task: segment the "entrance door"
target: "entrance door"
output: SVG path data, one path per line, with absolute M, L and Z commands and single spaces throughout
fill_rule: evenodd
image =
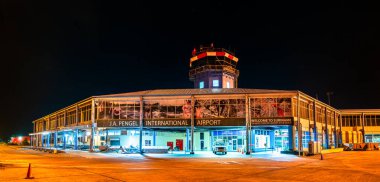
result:
M 233 139 L 233 151 L 236 151 L 237 149 L 237 139 Z
M 172 151 L 173 148 L 173 142 L 167 142 L 167 146 L 169 146 Z
M 200 141 L 201 150 L 204 150 L 204 141 Z
M 275 144 L 274 142 L 275 150 L 278 151 L 284 151 L 289 150 L 288 132 L 286 129 L 285 129 L 279 129 L 274 131 L 275 133 Z
M 181 152 L 183 149 L 183 140 L 181 139 L 176 139 L 176 146 Z

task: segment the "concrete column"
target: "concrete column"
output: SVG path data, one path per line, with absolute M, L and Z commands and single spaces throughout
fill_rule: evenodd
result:
M 63 132 L 63 148 L 65 151 L 66 147 L 66 132 Z
M 297 96 L 297 122 L 298 138 L 298 154 L 300 157 L 300 153 L 302 149 L 302 131 L 300 117 L 300 94 L 298 91 Z
M 365 121 L 364 123 L 365 119 L 365 116 L 363 112 L 362 114 L 362 118 L 363 118 L 361 125 L 362 123 L 362 143 L 365 143 L 365 132 L 364 125 Z
M 314 141 L 313 140 L 312 128 L 310 127 L 311 125 L 311 109 L 310 108 L 311 104 L 309 102 L 307 106 L 308 122 L 309 120 L 308 126 L 309 130 L 308 130 L 310 138 L 310 141 Z
M 314 133 L 314 141 L 318 142 L 318 135 L 317 122 L 316 113 L 317 115 L 316 110 L 316 101 L 314 98 L 313 105 L 313 111 L 314 127 L 313 131 Z
M 40 147 L 41 147 L 41 135 L 39 134 L 35 137 L 37 137 L 37 146 Z
M 337 130 L 337 115 L 335 110 L 334 112 L 334 147 L 337 148 L 338 147 L 338 143 Z
M 194 154 L 194 119 L 195 121 L 194 117 L 195 113 L 194 112 L 195 106 L 194 108 L 195 102 L 193 94 L 191 97 L 191 137 L 190 148 L 191 146 L 190 154 Z
M 245 97 L 245 109 L 246 115 L 245 113 L 246 121 L 246 143 L 247 141 L 246 150 L 246 155 L 249 155 L 251 152 L 250 146 L 251 142 L 250 138 L 251 126 L 250 109 L 250 100 L 247 94 Z
M 295 126 L 289 126 L 289 130 L 288 128 L 289 132 L 288 132 L 289 134 L 289 150 L 295 151 L 296 150 L 295 145 Z
M 46 140 L 44 135 L 42 134 L 41 136 L 42 140 L 41 138 L 42 143 L 42 147 L 46 147 Z
M 340 125 L 339 123 L 340 127 L 340 142 L 339 140 L 340 143 L 338 144 L 343 145 L 343 140 L 342 136 L 343 138 L 342 124 L 342 117 L 341 113 L 339 117 L 339 121 Z
M 90 147 L 89 151 L 92 152 L 94 151 L 94 141 L 95 133 L 94 135 L 96 125 L 95 116 L 95 101 L 96 100 L 92 99 L 91 108 L 91 128 L 90 143 Z
M 75 129 L 74 132 L 74 150 L 78 150 L 78 129 Z
M 186 151 L 189 151 L 190 147 L 189 138 L 190 132 L 188 127 L 186 130 Z
M 153 146 L 156 146 L 156 131 L 153 131 Z
M 40 141 L 39 137 L 40 137 L 38 133 L 36 136 L 36 146 L 39 147 L 40 147 Z
M 57 148 L 57 141 L 58 133 L 59 132 L 55 131 L 54 136 L 54 148 Z
M 275 134 L 273 129 L 272 131 L 269 132 L 270 138 L 270 147 L 269 145 L 270 148 L 274 149 L 275 138 Z
M 143 102 L 143 98 L 141 95 L 140 100 L 140 111 L 139 116 L 140 114 L 139 127 L 139 149 L 141 155 L 143 153 L 142 146 L 142 140 L 143 124 L 143 105 L 144 107 Z

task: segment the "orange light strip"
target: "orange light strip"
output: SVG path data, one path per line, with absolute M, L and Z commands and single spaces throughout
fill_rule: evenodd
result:
M 191 63 L 197 60 L 207 56 L 223 56 L 228 58 L 236 62 L 238 62 L 238 58 L 228 53 L 224 52 L 205 52 L 207 53 L 202 53 L 191 58 L 190 59 L 190 65 L 191 67 Z

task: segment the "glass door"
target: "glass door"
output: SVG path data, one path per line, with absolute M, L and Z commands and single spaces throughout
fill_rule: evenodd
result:
M 236 151 L 237 149 L 237 139 L 233 139 L 233 151 Z
M 287 129 L 279 129 L 275 130 L 275 150 L 278 151 L 282 151 L 289 150 L 288 131 Z

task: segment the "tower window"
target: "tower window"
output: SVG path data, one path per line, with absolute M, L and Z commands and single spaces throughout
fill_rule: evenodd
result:
M 226 83 L 226 88 L 230 88 L 230 82 L 228 80 Z
M 213 87 L 219 87 L 219 80 L 213 80 Z
M 199 84 L 199 88 L 202 88 L 200 89 L 204 88 L 204 81 L 200 81 Z

